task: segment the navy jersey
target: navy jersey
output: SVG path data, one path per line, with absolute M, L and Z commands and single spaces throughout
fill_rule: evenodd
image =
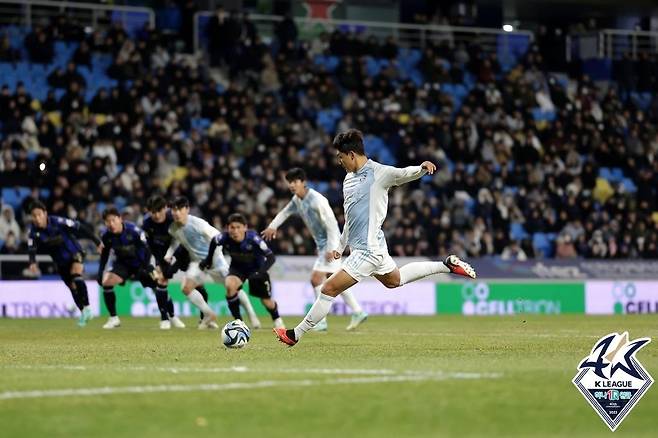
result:
M 34 256 L 38 250 L 44 251 L 49 254 L 57 265 L 65 265 L 72 262 L 76 254 L 82 253 L 82 248 L 76 238 L 78 234 L 91 238 L 97 243 L 100 241 L 78 221 L 53 215 L 48 215 L 47 223 L 45 228 L 38 228 L 32 224 L 29 234 L 28 249 L 30 256 L 30 262 L 34 262 Z
M 144 219 L 142 228 L 146 234 L 147 241 L 150 249 L 157 263 L 161 263 L 172 241 L 172 237 L 169 233 L 169 228 L 173 221 L 172 213 L 168 211 L 165 219 L 161 224 L 154 221 L 150 214 L 147 214 Z
M 116 258 L 120 263 L 132 268 L 137 268 L 149 265 L 150 261 L 151 253 L 148 247 L 146 236 L 143 230 L 131 222 L 123 222 L 123 229 L 120 233 L 116 234 L 107 231 L 103 234 L 102 239 L 104 247 L 102 252 L 99 272 L 103 271 L 108 258 L 110 250 L 114 251 Z
M 223 247 L 224 251 L 231 256 L 231 262 L 230 267 L 239 271 L 247 273 L 259 271 L 264 267 L 269 259 L 273 259 L 273 254 L 271 250 L 256 231 L 252 230 L 247 230 L 245 238 L 242 242 L 237 242 L 230 238 L 229 234 L 222 232 L 213 238 L 215 245 Z

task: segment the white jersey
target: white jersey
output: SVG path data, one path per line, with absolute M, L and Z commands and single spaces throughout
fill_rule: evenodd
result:
M 320 253 L 337 249 L 338 248 L 340 232 L 337 221 L 327 199 L 323 195 L 312 189 L 309 189 L 303 199 L 295 195 L 289 203 L 277 214 L 268 227 L 276 229 L 282 225 L 288 217 L 294 214 L 299 215 L 310 231 Z
M 169 228 L 169 233 L 174 239 L 167 253 L 167 257 L 171 257 L 179 242 L 188 252 L 192 261 L 198 262 L 206 258 L 209 248 L 209 244 L 213 237 L 221 232 L 204 220 L 195 216 L 189 215 L 186 225 L 180 225 L 173 221 Z
M 348 244 L 352 251 L 367 251 L 379 254 L 388 252 L 386 241 L 381 228 L 387 213 L 388 201 L 388 190 L 393 186 L 400 185 L 418 179 L 428 172 L 420 166 L 411 166 L 403 168 L 397 168 L 380 164 L 369 159 L 358 171 L 347 173 L 343 185 L 345 224 L 341 237 L 338 251 L 342 252 Z

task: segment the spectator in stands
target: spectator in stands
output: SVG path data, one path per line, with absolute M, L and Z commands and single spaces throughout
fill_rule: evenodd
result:
M 0 62 L 18 62 L 21 58 L 20 51 L 12 47 L 9 38 L 7 34 L 0 36 Z
M 26 36 L 25 41 L 25 46 L 27 50 L 30 62 L 45 64 L 51 63 L 54 57 L 54 40 L 46 34 L 41 26 L 37 25 L 31 33 Z
M 570 234 L 565 233 L 558 236 L 556 240 L 556 248 L 555 257 L 560 259 L 567 258 L 574 258 L 578 256 L 578 254 Z
M 17 254 L 20 250 L 16 236 L 13 231 L 9 231 L 4 240 L 4 244 L 0 248 L 0 254 Z
M 604 94 L 586 77 L 574 79 L 575 93 L 547 73 L 539 52 L 531 52 L 508 72 L 503 72 L 495 59 L 476 46 L 459 46 L 454 52 L 443 45 L 431 46 L 413 73 L 420 82 L 409 81 L 403 51 L 373 74 L 364 56 L 383 57 L 379 40 L 365 35 L 347 35 L 337 31 L 327 41 L 329 54 L 340 55 L 338 69 L 325 59 L 314 60 L 302 41 L 275 57 L 263 42 L 248 47 L 234 39 L 235 61 L 242 71 L 226 86 L 207 80 L 207 65 L 188 65 L 175 58 L 154 30 L 148 29 L 128 43 L 124 30 L 115 26 L 105 34 L 95 33 L 87 41 L 92 51 L 111 50 L 117 79 L 135 77 L 133 84 L 123 83 L 109 90 L 99 90 L 88 103 L 79 87 L 72 86 L 58 104 L 51 89 L 39 107 L 25 86 L 0 91 L 0 120 L 4 137 L 0 140 L 0 185 L 32 184 L 35 165 L 25 148 L 25 127 L 33 138 L 35 120 L 38 151 L 48 154 L 52 211 L 67 215 L 77 213 L 93 218 L 99 201 L 109 203 L 120 195 L 139 214 L 139 198 L 155 190 L 196 199 L 200 213 L 217 222 L 234 210 L 253 209 L 253 226 L 277 210 L 289 195 L 276 170 L 302 165 L 324 189 L 342 222 L 340 182 L 343 176 L 330 164 L 335 158 L 326 146 L 337 127 L 367 126 L 381 155 L 400 166 L 426 157 L 444 163 L 433 180 L 394 191 L 390 201 L 390 210 L 407 212 L 385 224 L 385 231 L 401 252 L 433 256 L 452 249 L 464 255 L 504 254 L 508 257 L 533 257 L 532 232 L 569 234 L 554 243 L 557 256 L 614 257 L 657 257 L 656 225 L 650 218 L 656 204 L 658 137 L 658 99 L 645 111 L 639 111 L 636 104 L 610 89 Z M 304 253 L 308 251 L 298 234 L 284 231 L 276 251 Z M 519 223 L 530 236 L 509 244 L 510 224 Z M 530 109 L 540 106 L 550 113 L 552 103 L 555 120 L 536 120 Z M 88 104 L 91 113 L 113 116 L 88 119 L 83 108 Z M 239 34 L 250 32 L 236 20 Z M 309 46 L 315 55 L 324 51 Z
M 1 208 L 0 221 L 0 240 L 7 241 L 10 233 L 18 240 L 18 236 L 21 236 L 21 233 L 19 225 L 15 218 L 13 208 L 9 205 L 3 204 Z
M 76 65 L 87 66 L 90 70 L 92 66 L 92 55 L 88 42 L 83 40 L 75 51 L 70 61 Z
M 514 240 L 507 246 L 503 250 L 501 254 L 501 259 L 506 260 L 527 261 L 528 258 L 524 250 L 520 246 L 518 241 Z
M 59 105 L 63 120 L 68 120 L 71 115 L 80 115 L 84 109 L 86 105 L 82 94 L 78 82 L 74 81 L 70 83 L 70 84 L 66 93 L 60 98 Z
M 72 82 L 75 82 L 82 88 L 86 87 L 86 81 L 82 75 L 77 70 L 76 64 L 73 62 L 68 62 L 66 68 L 67 69 L 58 69 L 52 72 L 48 77 L 48 83 L 51 87 L 58 88 L 68 88 Z
M 291 14 L 287 13 L 283 19 L 276 25 L 275 32 L 280 50 L 288 51 L 295 47 L 297 42 L 298 34 L 297 26 Z
M 97 94 L 93 98 L 89 106 L 90 112 L 96 114 L 112 114 L 113 110 L 112 102 L 108 93 L 107 89 L 104 87 L 99 87 Z

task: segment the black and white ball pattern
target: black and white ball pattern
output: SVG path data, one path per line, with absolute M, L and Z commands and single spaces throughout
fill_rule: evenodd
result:
M 250 341 L 250 330 L 244 322 L 240 320 L 235 320 L 228 323 L 222 328 L 221 335 L 222 343 L 228 348 L 242 348 Z

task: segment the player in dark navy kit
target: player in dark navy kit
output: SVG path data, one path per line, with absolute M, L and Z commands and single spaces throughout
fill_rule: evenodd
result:
M 179 270 L 185 271 L 190 261 L 189 253 L 183 246 L 179 246 L 174 255 L 175 263 L 170 265 L 164 260 L 167 250 L 171 244 L 173 238 L 169 233 L 169 228 L 173 221 L 173 216 L 168 208 L 166 199 L 159 195 L 154 195 L 147 200 L 146 208 L 149 212 L 145 217 L 143 223 L 142 228 L 146 234 L 148 244 L 156 263 L 164 278 L 161 282 L 166 287 L 169 279 Z M 169 320 L 163 320 L 160 324 L 162 329 L 168 329 L 171 324 L 178 328 L 184 328 L 185 326 L 180 319 L 174 316 L 173 309 L 173 303 L 170 298 L 167 304 L 169 316 Z M 201 294 L 205 302 L 208 303 L 208 293 L 202 285 L 196 288 Z M 204 316 L 203 312 L 200 312 L 200 320 L 203 320 Z
M 228 219 L 228 232 L 218 234 L 211 240 L 207 258 L 200 263 L 201 270 L 211 265 L 213 255 L 217 247 L 222 247 L 231 257 L 229 273 L 225 280 L 227 298 L 229 309 L 234 318 L 241 319 L 240 306 L 237 294 L 246 280 L 249 282 L 249 291 L 251 295 L 259 298 L 270 314 L 276 328 L 285 327 L 279 315 L 277 303 L 272 299 L 271 284 L 268 271 L 275 261 L 274 254 L 256 231 L 248 229 L 246 219 L 242 214 L 231 214 Z
M 116 296 L 114 290 L 114 286 L 122 284 L 127 280 L 135 280 L 141 282 L 142 286 L 152 288 L 155 292 L 162 320 L 168 319 L 167 304 L 168 298 L 167 289 L 157 283 L 162 280 L 162 275 L 150 264 L 151 254 L 144 231 L 134 224 L 129 222 L 124 222 L 116 208 L 110 207 L 103 212 L 103 217 L 107 230 L 102 237 L 102 247 L 99 271 L 99 282 L 103 288 L 104 301 L 110 316 L 103 328 L 112 329 L 120 326 L 120 321 L 116 312 Z M 115 255 L 111 271 L 104 272 L 111 250 Z
M 84 260 L 85 255 L 80 244 L 75 236 L 91 239 L 97 246 L 101 242 L 94 234 L 93 229 L 78 221 L 47 214 L 46 206 L 39 201 L 35 201 L 30 208 L 32 224 L 29 234 L 28 246 L 30 270 L 35 273 L 39 271 L 36 262 L 36 254 L 39 250 L 47 252 L 51 257 L 56 265 L 60 276 L 71 292 L 75 303 L 81 313 L 78 323 L 79 326 L 85 326 L 92 317 L 92 313 L 90 308 L 87 288 L 83 278 Z

